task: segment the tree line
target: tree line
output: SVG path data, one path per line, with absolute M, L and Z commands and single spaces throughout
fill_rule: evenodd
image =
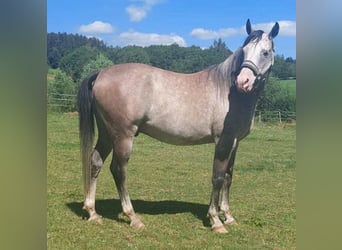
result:
M 98 55 L 102 54 L 114 64 L 129 62 L 138 62 L 147 64 L 169 70 L 185 73 L 190 73 L 199 71 L 211 65 L 219 63 L 225 60 L 232 52 L 222 39 L 215 40 L 209 48 L 203 49 L 197 46 L 185 47 L 181 47 L 176 44 L 168 45 L 152 45 L 148 47 L 130 46 L 121 48 L 106 45 L 103 41 L 95 38 L 88 38 L 84 36 L 76 34 L 58 33 L 48 33 L 47 38 L 47 52 L 48 66 L 54 69 L 59 68 L 64 71 L 75 80 L 79 80 L 80 73 L 84 65 L 90 61 L 95 60 Z M 281 55 L 276 55 L 274 65 L 272 71 L 274 77 L 281 79 L 296 78 L 296 73 L 295 69 L 296 61 L 290 57 L 286 58 Z
M 181 47 L 177 44 L 167 45 L 152 45 L 147 47 L 133 46 L 119 47 L 109 46 L 99 39 L 86 37 L 78 34 L 56 33 L 47 33 L 47 64 L 50 69 L 55 69 L 55 77 L 53 81 L 49 81 L 48 92 L 58 94 L 75 94 L 80 83 L 90 72 L 113 64 L 132 62 L 144 63 L 164 69 L 182 73 L 189 73 L 196 72 L 215 64 L 223 62 L 227 57 L 233 53 L 222 39 L 214 40 L 212 45 L 208 49 L 203 49 L 197 46 L 185 47 Z M 281 55 L 276 55 L 270 82 L 271 86 L 274 79 L 290 79 L 296 78 L 296 60 L 291 58 L 285 58 Z M 270 87 L 272 94 L 274 94 L 273 88 Z

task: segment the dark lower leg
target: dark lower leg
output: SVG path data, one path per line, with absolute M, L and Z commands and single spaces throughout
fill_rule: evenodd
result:
M 228 231 L 224 228 L 222 223 L 219 217 L 218 202 L 219 204 L 219 193 L 221 189 L 224 182 L 224 171 L 217 171 L 213 174 L 212 183 L 212 191 L 210 204 L 208 214 L 210 221 L 213 230 L 216 231 L 224 233 Z M 221 162 L 216 160 L 214 163 L 214 168 L 220 168 L 220 166 L 223 166 L 227 164 L 225 162 Z
M 225 177 L 221 192 L 221 200 L 220 209 L 223 213 L 225 218 L 224 224 L 236 224 L 236 222 L 231 213 L 229 206 L 229 195 L 230 187 L 232 183 L 233 169 L 235 158 L 236 153 L 238 145 L 237 144 L 230 158 L 228 165 L 227 172 L 225 175 Z
M 216 146 L 215 151 L 215 155 L 213 171 L 212 184 L 212 192 L 210 205 L 208 213 L 208 216 L 212 225 L 212 229 L 215 231 L 225 233 L 223 232 L 227 232 L 219 218 L 219 208 L 218 210 L 219 198 L 220 192 L 222 188 L 226 181 L 226 175 L 229 162 L 232 157 L 235 153 L 234 152 L 236 147 L 237 141 L 236 139 L 233 139 L 229 141 L 224 141 L 220 140 Z

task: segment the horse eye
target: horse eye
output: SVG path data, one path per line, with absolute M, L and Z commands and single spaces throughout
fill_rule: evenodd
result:
M 264 57 L 268 57 L 269 53 L 268 51 L 264 51 L 263 54 Z

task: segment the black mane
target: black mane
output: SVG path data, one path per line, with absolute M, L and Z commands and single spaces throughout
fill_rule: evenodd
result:
M 262 36 L 264 32 L 265 31 L 259 30 L 254 30 L 256 31 L 252 31 L 248 37 L 246 39 L 243 44 L 243 48 L 245 46 L 252 41 L 254 41 L 259 42 L 262 37 Z
M 261 30 L 254 30 L 256 31 L 252 31 L 250 34 L 245 40 L 242 47 L 246 46 L 246 45 L 252 41 L 259 42 L 261 40 L 262 36 L 265 32 Z M 274 44 L 272 39 L 272 48 L 274 51 Z

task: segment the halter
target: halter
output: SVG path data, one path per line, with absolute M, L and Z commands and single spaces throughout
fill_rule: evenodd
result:
M 260 85 L 260 82 L 265 81 L 269 72 L 271 71 L 272 65 L 271 63 L 271 65 L 267 71 L 263 74 L 262 74 L 260 70 L 256 64 L 250 60 L 244 60 L 242 64 L 241 65 L 241 69 L 245 67 L 246 68 L 250 69 L 252 71 L 256 78 L 256 82 L 253 86 L 254 89 L 259 89 Z
M 258 81 L 261 80 L 264 75 L 266 75 L 266 73 L 270 70 L 267 70 L 265 74 L 261 74 L 261 72 L 255 63 L 250 60 L 244 60 L 242 64 L 241 63 L 241 68 L 245 67 L 246 68 L 250 69 L 256 77 L 256 78 Z

